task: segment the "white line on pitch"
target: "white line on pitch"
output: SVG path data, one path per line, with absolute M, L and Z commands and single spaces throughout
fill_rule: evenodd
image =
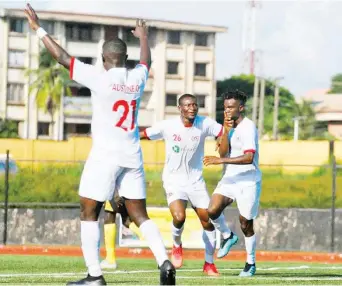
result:
M 85 272 L 69 272 L 65 273 L 0 273 L 0 278 L 9 277 L 45 277 L 43 276 L 57 277 L 55 278 L 62 277 L 80 276 L 88 274 Z M 303 266 L 287 267 L 275 267 L 261 268 L 257 268 L 257 270 L 265 271 L 288 270 L 303 270 L 312 269 L 333 270 L 337 270 L 342 269 L 342 266 L 313 266 L 301 265 Z M 159 273 L 159 270 L 118 270 L 114 271 L 103 271 L 104 274 L 111 274 L 115 275 L 126 274 L 132 274 L 155 273 Z M 183 272 L 202 272 L 202 269 L 178 269 L 176 273 Z M 242 268 L 226 268 L 224 269 L 218 269 L 222 272 L 229 271 L 240 271 Z M 182 276 L 176 276 L 180 278 Z M 338 276 L 336 279 L 339 280 Z M 280 279 L 285 279 L 284 277 Z M 296 279 L 298 278 L 293 278 Z

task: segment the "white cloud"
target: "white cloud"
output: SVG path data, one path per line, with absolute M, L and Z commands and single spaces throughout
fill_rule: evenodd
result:
M 325 2 L 289 2 L 281 11 L 285 16 L 283 20 L 279 22 L 272 29 L 264 26 L 263 48 L 266 50 L 264 59 L 265 63 L 265 75 L 270 76 L 285 76 L 283 83 L 299 96 L 309 89 L 318 88 L 324 88 L 329 86 L 331 75 L 339 70 L 336 64 L 336 58 L 342 59 L 335 46 L 341 47 L 342 42 L 337 36 L 342 27 L 342 21 L 336 21 L 340 16 L 340 12 L 342 7 L 341 3 L 323 1 Z M 339 67 L 342 72 L 341 64 Z
M 340 35 L 342 28 L 342 2 L 334 1 L 262 1 L 262 8 L 258 10 L 257 21 L 257 48 L 262 49 L 261 65 L 264 75 L 268 77 L 284 76 L 283 84 L 296 94 L 300 95 L 310 89 L 329 87 L 331 76 L 335 73 L 342 72 L 342 39 Z M 246 6 L 246 1 L 204 1 L 196 2 L 196 10 L 194 6 L 194 1 L 106 1 L 101 0 L 95 1 L 61 1 L 32 1 L 32 5 L 38 10 L 42 9 L 72 11 L 82 13 L 97 13 L 138 17 L 143 17 L 228 26 L 229 30 L 227 34 L 217 34 L 216 61 L 217 61 L 216 72 L 217 78 L 227 77 L 242 72 L 243 56 L 241 46 L 243 12 Z M 0 6 L 7 6 L 19 8 L 25 5 L 24 1 L 0 1 Z

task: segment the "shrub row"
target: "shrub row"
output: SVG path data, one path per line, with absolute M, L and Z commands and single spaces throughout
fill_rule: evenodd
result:
M 305 208 L 329 208 L 331 205 L 331 192 L 332 180 L 330 171 L 322 169 L 315 172 L 309 175 L 294 175 L 284 174 L 280 171 L 274 170 L 263 170 L 262 194 L 261 199 L 261 206 L 269 208 L 288 208 L 292 207 Z M 77 191 L 82 170 L 82 166 L 56 166 L 51 165 L 43 167 L 35 168 L 31 166 L 20 169 L 19 173 L 10 176 L 9 202 L 47 202 L 70 203 L 78 203 L 78 198 Z M 167 206 L 161 179 L 161 170 L 146 169 L 148 206 Z M 221 171 L 210 169 L 206 169 L 204 174 L 209 192 L 213 192 L 221 176 Z M 340 172 L 337 177 L 337 194 L 336 207 L 342 207 L 342 196 L 339 191 L 342 189 L 342 175 Z M 0 174 L 0 201 L 3 201 L 4 195 L 4 176 Z

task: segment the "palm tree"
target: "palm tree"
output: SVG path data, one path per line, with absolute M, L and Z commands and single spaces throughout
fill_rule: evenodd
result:
M 26 76 L 33 76 L 35 79 L 33 83 L 31 83 L 29 90 L 29 94 L 34 93 L 36 103 L 38 108 L 44 110 L 44 112 L 49 113 L 51 117 L 51 126 L 53 126 L 54 120 L 54 115 L 55 111 L 59 108 L 63 94 L 71 97 L 71 90 L 69 86 L 71 82 L 68 71 L 63 67 L 57 63 L 57 62 L 45 48 L 41 50 L 39 57 L 39 65 L 38 69 L 28 69 L 26 72 Z

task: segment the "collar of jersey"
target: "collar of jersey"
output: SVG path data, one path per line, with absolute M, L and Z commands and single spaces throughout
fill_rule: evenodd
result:
M 183 127 L 186 128 L 192 128 L 194 126 L 196 119 L 197 121 L 197 116 L 199 115 L 196 115 L 195 119 L 192 124 L 193 125 L 189 125 L 189 126 L 183 124 L 181 117 L 179 117 L 180 120 Z

